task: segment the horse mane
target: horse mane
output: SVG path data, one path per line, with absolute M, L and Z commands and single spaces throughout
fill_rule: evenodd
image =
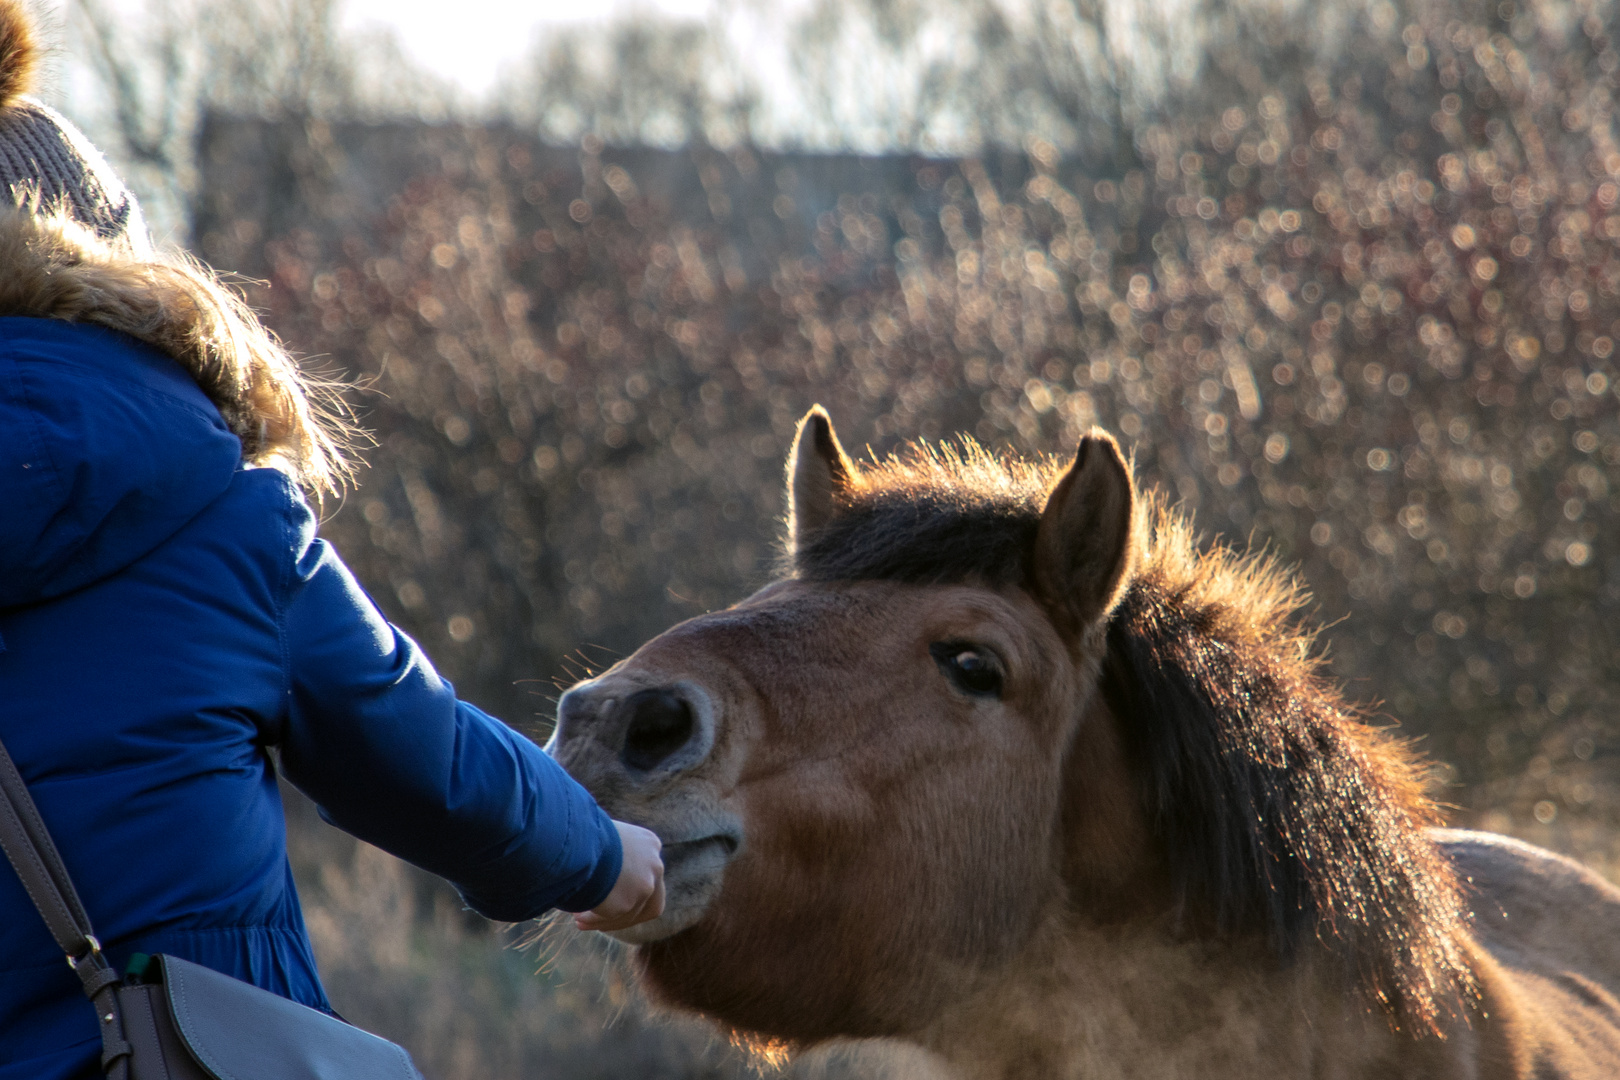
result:
M 1314 631 L 1298 621 L 1309 594 L 1271 557 L 1200 545 L 1187 520 L 1150 494 L 1139 508 L 1145 522 L 1133 580 L 1108 621 L 1101 685 L 1140 778 L 1144 810 L 1164 853 L 1182 917 L 1226 935 L 1259 934 L 1284 958 L 1316 946 L 1338 960 L 1366 1000 L 1408 1031 L 1436 1033 L 1475 991 L 1461 946 L 1467 916 L 1457 873 L 1425 830 L 1439 818 L 1423 791 L 1421 762 L 1407 742 L 1371 725 L 1322 671 Z M 958 447 L 917 444 L 855 473 L 837 514 L 812 534 L 789 539 L 786 572 L 803 580 L 890 580 L 914 584 L 970 582 L 993 588 L 1031 587 L 1034 540 L 1047 495 L 1067 464 L 1055 459 L 1001 459 L 969 439 Z

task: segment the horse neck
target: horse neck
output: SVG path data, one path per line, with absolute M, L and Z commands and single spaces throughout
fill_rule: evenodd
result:
M 1084 706 L 1065 762 L 1061 878 L 1020 955 L 949 1006 L 916 1040 L 953 1064 L 960 1080 L 1055 1080 L 1130 1077 L 1157 1080 L 1252 1080 L 1258 1076 L 1363 1077 L 1369 1075 L 1450 1077 L 1455 1041 L 1414 1040 L 1393 1031 L 1384 1016 L 1368 1014 L 1339 961 L 1306 953 L 1285 964 L 1261 936 L 1224 938 L 1176 904 L 1165 853 L 1147 824 L 1137 777 L 1127 758 L 1117 718 L 1097 693 Z M 1401 1062 L 1394 1072 L 1380 1073 L 1381 1063 Z
M 1436 1039 L 1412 1040 L 1392 1031 L 1383 1017 L 1367 1014 L 1342 978 L 1308 959 L 1284 966 L 1258 941 L 1216 942 L 1184 939 L 1164 917 L 1104 926 L 1078 921 L 1071 911 L 1053 911 L 1020 959 L 944 1012 L 916 1041 L 950 1062 L 960 1080 L 1087 1080 L 1110 1077 L 1164 1080 L 1251 1080 L 1255 1077 L 1449 1076 L 1446 1043 Z M 1374 1071 L 1399 1061 L 1396 1072 Z
M 1167 911 L 1174 904 L 1165 852 L 1154 835 L 1145 812 L 1141 780 L 1129 762 L 1119 720 L 1095 687 L 1083 705 L 1063 764 L 1062 801 L 1058 833 L 1061 838 L 1060 871 L 1069 906 L 1084 912 L 1093 922 L 1109 923 Z

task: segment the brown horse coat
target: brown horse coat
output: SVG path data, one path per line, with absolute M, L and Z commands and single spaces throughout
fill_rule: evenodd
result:
M 906 1038 L 939 1054 L 963 1077 L 1516 1077 L 1620 1077 L 1620 893 L 1575 863 L 1505 838 L 1440 830 L 1403 743 L 1366 724 L 1318 672 L 1297 586 L 1268 562 L 1218 549 L 1199 552 L 1185 523 L 1139 496 L 1115 443 L 1103 434 L 1084 439 L 1072 464 L 999 460 L 970 444 L 960 452 L 925 448 L 865 469 L 849 461 L 819 408 L 804 419 L 789 465 L 788 549 L 784 577 L 735 607 L 681 623 L 561 700 L 553 752 L 614 815 L 654 828 L 664 840 L 669 903 L 661 919 L 625 933 L 654 996 L 763 1042 L 799 1047 L 842 1036 Z

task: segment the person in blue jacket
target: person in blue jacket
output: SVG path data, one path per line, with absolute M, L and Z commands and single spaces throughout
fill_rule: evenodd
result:
M 658 838 L 612 819 L 536 745 L 457 697 L 413 641 L 383 617 L 317 529 L 303 489 L 333 488 L 341 479 L 340 443 L 286 354 L 243 307 L 197 265 L 151 251 L 135 204 L 92 148 L 61 118 L 25 94 L 27 30 L 15 0 L 0 0 L 0 186 L 13 196 L 0 202 L 0 738 L 19 766 L 116 969 L 138 951 L 186 958 L 328 1011 L 288 865 L 277 770 L 315 801 L 329 822 L 453 882 L 471 908 L 495 920 L 524 921 L 554 908 L 577 912 L 583 929 L 619 929 L 659 915 L 663 901 Z M 86 1080 L 99 1074 L 100 1041 L 93 1010 L 10 867 L 0 863 L 0 1080 Z

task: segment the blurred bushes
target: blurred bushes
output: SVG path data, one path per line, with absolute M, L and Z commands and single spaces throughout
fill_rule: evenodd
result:
M 1620 333 L 1620 156 L 1609 138 L 1605 39 L 1547 71 L 1531 71 L 1510 38 L 1471 26 L 1412 27 L 1367 71 L 1311 81 L 1301 99 L 1266 91 L 1202 120 L 1152 126 L 1137 138 L 1141 167 L 1099 181 L 1068 174 L 1048 145 L 1032 145 L 1030 179 L 1009 191 L 977 163 L 913 162 L 909 189 L 845 197 L 807 221 L 788 193 L 791 157 L 693 150 L 689 168 L 707 196 L 705 214 L 676 217 L 594 140 L 565 167 L 537 167 L 547 150 L 508 131 L 436 129 L 437 166 L 414 175 L 366 235 L 293 234 L 267 241 L 272 321 L 304 352 L 329 356 L 373 388 L 365 404 L 379 440 L 373 473 L 328 527 L 384 600 L 477 695 L 515 717 L 545 709 L 512 688 L 550 675 L 581 644 L 621 653 L 680 617 L 730 601 L 769 576 L 786 440 L 803 409 L 821 400 L 857 446 L 963 432 L 1024 452 L 1063 452 L 1090 423 L 1108 425 L 1134 446 L 1142 476 L 1175 492 L 1211 531 L 1264 545 L 1302 568 L 1329 620 L 1335 667 L 1360 697 L 1380 697 L 1454 769 L 1460 796 L 1535 768 L 1514 810 L 1585 814 L 1597 795 L 1588 765 L 1609 750 L 1611 634 L 1600 614 L 1620 587 L 1620 553 L 1604 526 L 1617 509 L 1614 337 Z
M 1505 24 L 1439 14 L 1357 37 L 1340 58 L 1268 81 L 1253 67 L 1231 97 L 1139 129 L 1114 169 L 1084 175 L 1037 139 L 1018 162 L 898 159 L 876 164 L 700 145 L 677 153 L 548 147 L 510 128 L 309 126 L 302 131 L 311 214 L 267 228 L 240 154 L 212 154 L 204 191 L 220 193 L 197 230 L 209 258 L 268 277 L 252 297 L 293 345 L 363 383 L 363 419 L 377 434 L 368 475 L 325 527 L 364 581 L 473 699 L 541 733 L 552 687 L 628 651 L 673 621 L 735 600 L 769 577 L 780 510 L 781 464 L 795 420 L 816 401 L 829 407 L 847 443 L 886 453 L 907 439 L 964 433 L 1020 453 L 1066 453 L 1089 424 L 1108 426 L 1134 448 L 1139 474 L 1185 503 L 1205 530 L 1296 563 L 1316 595 L 1332 666 L 1350 692 L 1422 736 L 1457 822 L 1507 830 L 1574 851 L 1614 874 L 1620 647 L 1611 616 L 1620 597 L 1620 389 L 1620 151 L 1612 138 L 1616 53 L 1603 20 L 1574 21 L 1558 48 L 1525 49 Z M 837 190 L 835 177 L 898 176 L 902 183 Z M 387 191 L 366 161 L 399 166 Z

